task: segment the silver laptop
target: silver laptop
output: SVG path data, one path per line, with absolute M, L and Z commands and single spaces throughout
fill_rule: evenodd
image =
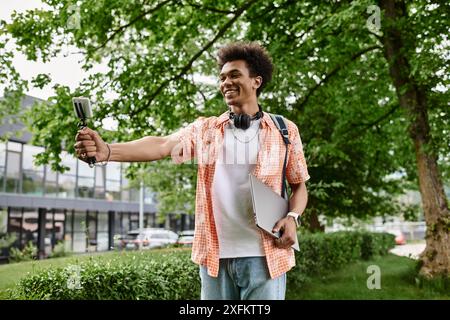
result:
M 272 230 L 278 220 L 279 220 L 286 216 L 288 212 L 288 201 L 273 191 L 273 190 L 251 174 L 249 174 L 250 186 L 253 205 L 253 211 L 255 216 L 256 224 L 259 228 L 267 232 L 275 238 L 280 238 L 280 232 L 273 233 Z M 291 247 L 299 251 L 299 246 L 297 237 L 295 238 L 295 244 Z

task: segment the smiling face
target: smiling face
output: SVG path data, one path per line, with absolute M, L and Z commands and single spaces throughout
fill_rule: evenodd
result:
M 245 61 L 246 60 L 235 60 L 225 63 L 223 66 L 219 76 L 220 82 L 220 90 L 228 106 L 240 108 L 245 105 L 254 104 L 257 102 L 257 90 L 262 83 L 262 79 L 260 76 L 252 77 Z

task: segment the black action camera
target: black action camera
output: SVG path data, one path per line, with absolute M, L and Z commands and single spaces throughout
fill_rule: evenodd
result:
M 74 107 L 74 110 L 76 114 L 79 119 L 78 128 L 81 129 L 87 126 L 87 122 L 86 122 L 88 118 L 92 118 L 92 113 L 91 104 L 89 98 L 81 97 L 75 97 L 71 99 Z M 86 160 L 91 168 L 93 168 L 96 161 L 95 157 L 88 157 Z

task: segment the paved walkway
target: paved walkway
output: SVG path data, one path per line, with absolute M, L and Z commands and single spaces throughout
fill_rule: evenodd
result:
M 392 253 L 400 256 L 404 256 L 409 257 L 413 259 L 418 259 L 419 254 L 424 250 L 426 245 L 424 241 L 423 243 L 415 243 L 402 245 L 398 245 L 394 248 L 389 251 Z

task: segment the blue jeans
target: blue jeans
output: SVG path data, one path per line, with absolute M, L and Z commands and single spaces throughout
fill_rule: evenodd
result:
M 220 259 L 219 272 L 218 277 L 212 277 L 207 274 L 207 270 L 205 266 L 200 266 L 201 290 L 201 300 L 284 300 L 286 288 L 286 273 L 274 279 L 271 279 L 269 273 L 265 257 L 243 257 L 241 258 L 234 258 Z

